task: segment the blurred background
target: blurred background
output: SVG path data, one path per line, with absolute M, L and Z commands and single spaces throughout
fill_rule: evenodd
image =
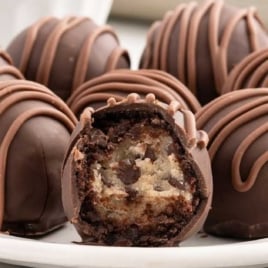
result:
M 150 21 L 160 19 L 166 11 L 174 8 L 180 3 L 191 2 L 186 0 L 137 0 L 133 1 L 121 0 L 114 0 L 113 2 L 111 16 L 118 18 L 137 19 L 146 21 Z M 257 7 L 261 17 L 265 22 L 268 26 L 268 0 L 225 0 L 225 2 L 235 5 L 239 7 L 255 6 Z M 201 0 L 197 1 L 195 2 L 201 2 Z

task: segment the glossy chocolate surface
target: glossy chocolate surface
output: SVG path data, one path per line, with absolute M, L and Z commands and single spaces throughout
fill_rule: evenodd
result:
M 84 82 L 102 74 L 110 70 L 118 68 L 129 68 L 130 64 L 127 51 L 120 47 L 118 37 L 112 28 L 108 26 L 97 26 L 91 19 L 84 17 L 68 17 L 61 19 L 51 17 L 47 17 L 41 19 L 18 35 L 10 44 L 7 50 L 10 54 L 15 64 L 21 71 L 27 79 L 38 82 L 47 86 L 65 101 L 75 89 Z
M 68 100 L 67 103 L 74 113 L 79 116 L 83 110 L 87 107 L 99 108 L 106 105 L 107 98 L 113 97 L 119 101 L 124 99 L 130 93 L 135 92 L 142 96 L 152 93 L 156 96 L 158 100 L 168 104 L 169 103 L 174 100 L 179 101 L 184 109 L 189 109 L 194 113 L 199 110 L 201 106 L 195 97 L 182 83 L 172 76 L 162 71 L 154 70 L 139 70 L 135 71 L 131 70 L 125 70 L 121 69 L 112 71 L 85 83 L 78 88 L 71 96 Z
M 108 100 L 108 105 L 95 111 L 91 108 L 85 109 L 81 116 L 81 120 L 73 133 L 64 164 L 62 181 L 63 193 L 63 203 L 66 215 L 74 225 L 81 237 L 83 243 L 92 244 L 122 246 L 174 246 L 201 229 L 210 207 L 212 192 L 212 182 L 209 157 L 206 150 L 207 136 L 205 132 L 196 130 L 194 115 L 188 110 L 184 110 L 176 100 L 169 105 L 165 105 L 158 102 L 153 94 L 147 94 L 143 100 L 136 94 L 131 94 L 118 103 L 113 97 Z
M 27 236 L 42 235 L 62 225 L 66 220 L 62 207 L 61 196 L 61 167 L 65 151 L 70 137 L 70 133 L 73 129 L 76 122 L 75 117 L 63 101 L 56 96 L 49 90 L 45 87 L 39 84 L 23 80 L 0 81 L 0 199 L 0 230 L 13 234 L 23 236 Z
M 198 4 L 194 2 L 187 4 L 178 5 L 176 9 L 171 11 L 167 12 L 163 19 L 154 23 L 148 33 L 146 46 L 140 64 L 140 68 L 150 68 L 164 70 L 178 78 L 182 82 L 189 87 L 192 92 L 196 95 L 201 104 L 205 104 L 221 94 L 222 87 L 229 73 L 236 64 L 249 54 L 260 49 L 268 46 L 268 38 L 266 30 L 258 17 L 254 8 L 242 9 L 237 9 L 231 6 L 227 5 L 221 0 L 207 0 Z
M 267 152 L 268 144 L 268 130 L 267 126 L 268 114 L 268 92 L 267 88 L 260 88 L 256 89 L 247 89 L 230 92 L 216 99 L 201 109 L 196 115 L 198 128 L 204 129 L 208 134 L 210 140 L 208 146 L 209 153 L 212 163 L 212 168 L 214 184 L 212 207 L 205 225 L 205 230 L 210 233 L 221 236 L 249 239 L 259 238 L 268 236 L 268 215 L 267 206 L 268 198 L 267 191 L 268 183 L 267 179 L 268 161 L 268 156 Z

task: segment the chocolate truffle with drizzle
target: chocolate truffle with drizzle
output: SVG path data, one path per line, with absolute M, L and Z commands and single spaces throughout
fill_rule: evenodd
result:
M 196 130 L 195 119 L 191 111 L 182 109 L 178 101 L 173 101 L 168 106 L 156 100 L 154 94 L 148 94 L 144 99 L 133 93 L 118 103 L 113 97 L 108 100 L 108 105 L 95 111 L 91 108 L 87 108 L 82 114 L 80 122 L 74 131 L 64 164 L 62 184 L 63 190 L 63 204 L 67 216 L 74 225 L 81 237 L 84 243 L 123 246 L 173 246 L 200 230 L 210 208 L 212 191 L 210 162 L 206 148 L 207 136 L 205 132 Z
M 221 0 L 207 0 L 198 4 L 194 2 L 187 4 L 179 4 L 175 10 L 167 12 L 162 21 L 158 21 L 153 24 L 148 33 L 147 42 L 140 64 L 141 68 L 160 69 L 172 74 L 187 86 L 197 97 L 201 104 L 205 104 L 221 94 L 221 89 L 229 73 L 236 64 L 249 54 L 260 49 L 268 47 L 268 36 L 266 30 L 257 15 L 255 8 L 240 9 L 227 5 Z
M 142 96 L 146 95 L 149 93 L 153 93 L 160 102 L 169 103 L 174 100 L 179 101 L 184 109 L 188 109 L 195 113 L 201 108 L 201 106 L 195 96 L 178 80 L 165 72 L 157 70 L 136 70 L 138 71 L 120 69 L 112 71 L 89 81 L 80 86 L 71 96 L 68 100 L 67 103 L 74 113 L 79 116 L 83 110 L 87 107 L 99 108 L 105 105 L 108 98 L 113 97 L 118 101 L 122 100 L 130 93 L 135 92 Z
M 10 44 L 7 49 L 13 60 L 16 67 L 18 67 L 27 79 L 44 84 L 64 100 L 66 100 L 76 88 L 84 82 L 115 68 L 129 68 L 130 63 L 127 51 L 119 46 L 119 40 L 114 30 L 109 26 L 97 26 L 91 19 L 84 17 L 68 17 L 61 19 L 53 17 L 47 17 L 41 19 L 20 33 Z
M 267 88 L 260 88 L 256 89 L 247 89 L 234 91 L 223 95 L 202 108 L 196 115 L 197 121 L 197 126 L 207 131 L 209 138 L 208 148 L 212 163 L 212 169 L 214 184 L 212 207 L 205 225 L 205 230 L 210 233 L 221 236 L 249 239 L 268 237 L 268 212 L 267 208 L 268 196 L 267 191 L 268 183 L 267 179 L 268 163 L 268 92 Z
M 76 120 L 73 114 L 66 104 L 52 92 L 42 85 L 24 80 L 0 81 L 0 199 L 0 231 L 22 236 L 33 236 L 46 234 L 64 224 L 66 220 L 61 201 L 61 168 L 65 152 L 70 138 L 70 134 L 76 124 Z

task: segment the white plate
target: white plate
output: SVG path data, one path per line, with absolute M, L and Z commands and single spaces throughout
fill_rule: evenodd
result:
M 14 264 L 37 267 L 77 267 L 100 268 L 163 268 L 202 267 L 206 268 L 225 267 L 268 267 L 268 239 L 263 239 L 246 242 L 222 239 L 202 234 L 199 234 L 192 238 L 182 243 L 181 247 L 165 248 L 135 248 L 92 246 L 78 245 L 71 242 L 80 240 L 72 225 L 68 224 L 65 227 L 39 240 L 17 238 L 13 236 L 4 235 L 0 235 L 0 261 L 7 263 Z

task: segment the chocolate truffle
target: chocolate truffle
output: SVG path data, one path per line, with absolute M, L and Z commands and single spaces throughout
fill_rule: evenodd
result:
M 222 89 L 223 94 L 231 91 L 236 90 L 248 88 L 259 88 L 264 87 L 262 88 L 268 87 L 268 49 L 262 49 L 264 50 L 257 51 L 249 55 L 245 58 L 232 70 L 230 74 L 227 78 Z
M 11 59 L 9 55 L 5 51 L 0 49 L 0 81 L 14 79 L 24 79 L 23 75 L 21 73 L 17 68 L 12 65 L 13 64 Z
M 205 225 L 205 231 L 215 235 L 247 239 L 259 238 L 268 236 L 268 212 L 267 208 L 268 196 L 267 192 L 268 186 L 267 174 L 268 168 L 268 129 L 267 125 L 268 115 L 268 92 L 267 88 L 261 88 L 257 89 L 247 89 L 235 91 L 225 94 L 211 102 L 197 113 L 197 126 L 207 131 L 209 138 L 209 143 L 208 148 L 212 164 L 212 168 L 214 188 L 213 196 L 212 207 Z
M 208 0 L 199 3 L 180 4 L 175 10 L 167 12 L 162 21 L 158 21 L 154 23 L 148 33 L 147 42 L 140 64 L 141 68 L 147 68 L 160 69 L 169 72 L 189 87 L 192 92 L 196 95 L 201 104 L 206 104 L 217 96 L 221 94 L 221 89 L 231 69 L 245 57 L 252 52 L 264 48 L 268 47 L 268 36 L 266 30 L 257 15 L 254 8 L 242 9 L 237 9 L 231 6 L 224 4 L 224 1 L 218 0 Z
M 76 120 L 68 106 L 60 99 L 45 87 L 36 83 L 23 80 L 0 81 L 0 195 L 0 231 L 7 232 L 15 235 L 26 236 L 42 235 L 62 225 L 66 220 L 62 205 L 61 196 L 61 168 L 65 152 L 70 138 L 70 134 L 74 127 Z
M 28 80 L 36 81 L 47 86 L 65 101 L 79 85 L 88 80 L 115 68 L 129 68 L 130 63 L 127 51 L 121 48 L 115 31 L 110 26 L 97 26 L 91 19 L 84 17 L 68 17 L 61 19 L 50 17 L 41 19 L 20 33 L 11 43 L 7 49 L 16 65 Z
M 148 94 L 144 99 L 140 99 L 138 95 L 133 93 L 119 103 L 113 98 L 109 98 L 107 106 L 95 111 L 91 108 L 86 108 L 81 117 L 80 122 L 74 131 L 72 140 L 64 163 L 62 184 L 63 192 L 63 203 L 66 214 L 75 227 L 82 238 L 83 243 L 122 246 L 174 246 L 200 229 L 207 215 L 210 206 L 212 190 L 210 162 L 206 148 L 207 136 L 205 132 L 196 130 L 194 115 L 188 110 L 181 109 L 179 103 L 174 101 L 168 106 L 156 101 L 154 94 Z
M 162 71 L 154 70 L 140 70 L 136 71 L 130 70 L 125 70 L 114 70 L 99 77 L 85 83 L 78 88 L 71 96 L 68 100 L 67 103 L 74 113 L 79 116 L 82 111 L 88 106 L 95 108 L 95 109 L 105 105 L 108 98 L 113 97 L 118 101 L 119 101 L 126 97 L 129 93 L 135 92 L 143 96 L 147 95 L 149 93 L 153 93 L 157 98 L 159 100 L 167 104 L 174 100 L 179 101 L 185 109 L 189 109 L 194 113 L 201 108 L 200 104 L 195 97 L 182 83 L 172 76 Z

